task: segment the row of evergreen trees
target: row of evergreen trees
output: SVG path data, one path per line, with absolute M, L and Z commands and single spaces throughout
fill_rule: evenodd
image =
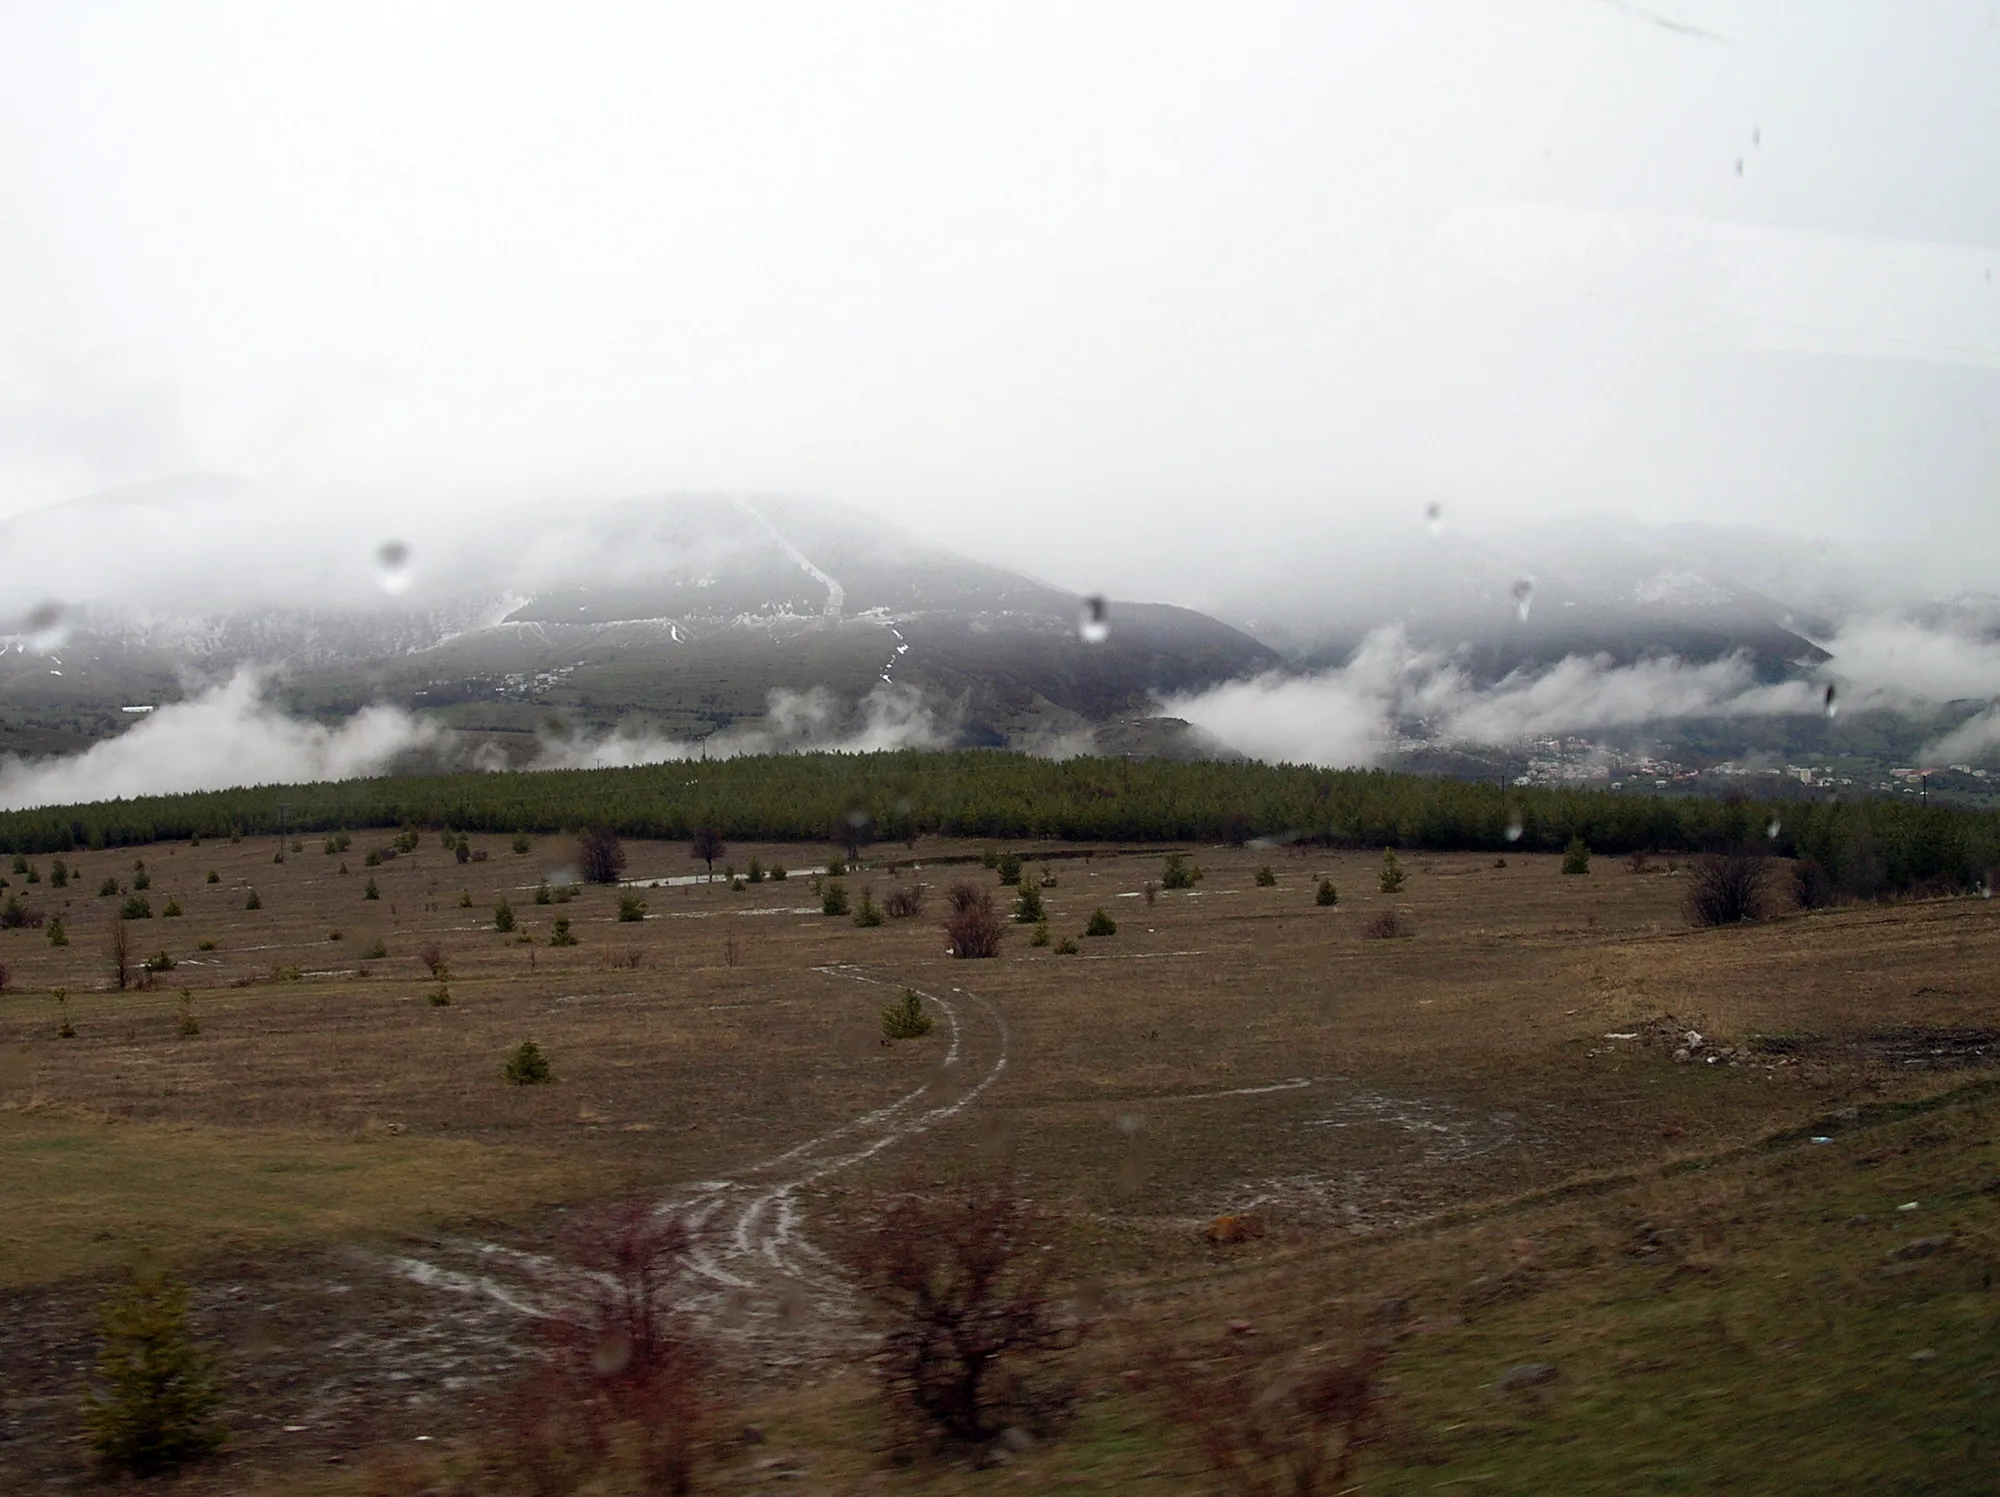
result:
M 0 814 L 0 852 L 52 853 L 171 839 L 419 825 L 503 833 L 609 828 L 625 836 L 685 840 L 704 827 L 732 840 L 827 842 L 906 841 L 922 835 L 1113 842 L 1241 841 L 1253 837 L 1305 838 L 1328 845 L 1443 850 L 1559 851 L 1578 837 L 1599 853 L 1718 851 L 1752 846 L 1812 859 L 1844 888 L 1857 893 L 1977 885 L 2000 859 L 2000 815 L 1882 799 L 1810 804 L 1532 789 L 1378 771 L 1328 771 L 1306 766 L 1080 759 L 1058 762 L 993 751 L 772 756 L 615 769 L 409 777 L 160 796 Z

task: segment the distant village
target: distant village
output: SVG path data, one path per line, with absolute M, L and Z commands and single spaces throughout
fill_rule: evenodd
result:
M 1527 759 L 1510 781 L 1517 787 L 1575 785 L 1603 789 L 1715 791 L 1744 780 L 1789 780 L 1802 787 L 1832 791 L 1855 790 L 1867 793 L 1899 793 L 1921 798 L 1940 778 L 1962 776 L 1979 785 L 1959 788 L 2000 790 L 2000 780 L 1987 770 L 1962 763 L 1941 767 L 1885 766 L 1865 774 L 1821 764 L 1776 763 L 1767 761 L 1727 761 L 1696 768 L 1674 760 L 1647 756 L 1630 757 L 1628 751 L 1578 736 L 1549 737 L 1533 739 L 1526 747 Z

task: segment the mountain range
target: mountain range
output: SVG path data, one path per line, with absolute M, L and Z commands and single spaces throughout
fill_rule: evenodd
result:
M 74 751 L 248 666 L 264 671 L 272 698 L 293 713 L 331 722 L 378 701 L 402 706 L 438 724 L 454 747 L 522 763 L 548 742 L 800 732 L 823 742 L 869 742 L 869 724 L 902 723 L 910 741 L 1115 753 L 1223 754 L 1227 741 L 1163 717 L 1159 704 L 1247 678 L 1338 669 L 1385 624 L 1398 626 L 1411 647 L 1445 653 L 1469 683 L 1497 683 L 1580 655 L 1618 666 L 1670 656 L 1683 662 L 1746 661 L 1759 681 L 1807 680 L 1841 666 L 1828 652 L 1842 595 L 1838 562 L 1810 543 L 1764 533 L 1584 520 L 1520 531 L 1498 542 L 1437 523 L 1358 537 L 1333 531 L 1269 553 L 1206 613 L 1170 603 L 1091 600 L 1022 572 L 915 540 L 868 514 L 830 502 L 768 496 L 667 494 L 594 505 L 472 503 L 444 512 L 381 495 L 358 497 L 198 476 L 92 496 L 0 522 L 0 594 L 16 601 L 10 648 L 0 659 L 0 748 L 28 754 Z M 1954 605 L 1991 638 L 2000 616 L 1984 599 Z

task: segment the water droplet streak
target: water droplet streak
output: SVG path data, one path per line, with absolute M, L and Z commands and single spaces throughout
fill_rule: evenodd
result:
M 377 583 L 384 592 L 394 596 L 407 592 L 414 579 L 410 546 L 399 540 L 389 540 L 379 547 L 376 554 L 377 572 Z
M 1531 580 L 1524 578 L 1514 582 L 1511 592 L 1515 602 L 1519 622 L 1526 624 L 1529 618 L 1536 585 Z
M 1087 644 L 1099 644 L 1108 639 L 1109 633 L 1108 613 L 1106 601 L 1102 596 L 1093 595 L 1084 599 L 1081 606 L 1078 631 L 1080 639 Z

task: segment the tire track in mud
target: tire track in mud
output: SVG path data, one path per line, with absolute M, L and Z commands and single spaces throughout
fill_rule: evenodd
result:
M 941 1014 L 949 1030 L 946 1054 L 929 1080 L 892 1101 L 720 1179 L 693 1182 L 661 1198 L 655 1212 L 680 1217 L 697 1236 L 687 1264 L 696 1286 L 687 1308 L 727 1337 L 745 1343 L 771 1365 L 789 1364 L 810 1351 L 850 1341 L 861 1333 L 859 1306 L 841 1268 L 805 1234 L 801 1191 L 957 1116 L 998 1081 L 1010 1065 L 1011 1037 L 1003 1015 L 990 1000 L 954 986 L 947 996 L 913 987 L 877 969 L 844 963 L 811 969 L 824 977 L 900 991 L 907 987 Z M 472 1239 L 440 1238 L 427 1243 L 428 1256 L 398 1255 L 386 1259 L 392 1273 L 440 1292 L 492 1301 L 526 1318 L 569 1317 L 582 1312 L 593 1275 L 556 1257 Z

